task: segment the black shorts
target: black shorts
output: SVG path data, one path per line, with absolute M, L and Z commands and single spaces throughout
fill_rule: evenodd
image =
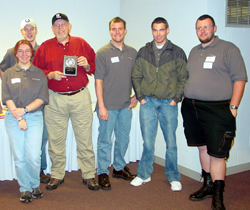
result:
M 207 150 L 209 155 L 214 157 L 227 159 L 229 156 L 229 151 L 233 144 L 233 140 L 235 136 L 236 125 L 236 121 L 229 108 L 230 101 L 202 101 L 191 99 L 185 98 L 182 103 L 181 112 L 183 117 L 184 131 L 187 140 L 188 146 L 207 146 Z

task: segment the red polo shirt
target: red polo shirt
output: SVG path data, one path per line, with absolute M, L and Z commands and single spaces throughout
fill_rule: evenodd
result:
M 43 70 L 46 75 L 53 71 L 59 71 L 63 72 L 63 59 L 64 55 L 71 56 L 75 56 L 79 57 L 82 56 L 86 57 L 90 66 L 90 71 L 86 72 L 82 66 L 77 65 L 77 76 L 68 76 L 60 81 L 54 80 L 55 79 L 48 80 L 48 87 L 52 90 L 58 92 L 65 92 L 74 91 L 80 89 L 88 84 L 89 80 L 88 79 L 87 74 L 91 75 L 94 74 L 95 68 L 95 52 L 91 47 L 83 38 L 70 36 L 68 40 L 70 41 L 63 45 L 57 41 L 56 37 L 43 42 L 41 46 L 37 50 L 33 62 L 34 65 Z

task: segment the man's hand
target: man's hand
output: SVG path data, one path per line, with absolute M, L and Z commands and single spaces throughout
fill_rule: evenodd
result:
M 54 72 L 50 72 L 48 75 L 48 78 L 51 79 L 58 80 L 56 81 L 60 81 L 63 79 L 61 78 L 66 78 L 65 74 L 64 76 L 62 72 L 58 71 L 52 71 Z
M 231 112 L 234 117 L 236 118 L 237 114 L 237 109 L 230 109 Z
M 138 102 L 138 101 L 135 95 L 131 97 L 131 102 L 128 109 L 133 109 L 135 106 L 136 108 L 136 106 Z
M 101 107 L 100 109 L 100 106 L 98 112 L 99 110 L 99 118 L 102 120 L 108 121 L 109 117 L 108 111 L 105 107 Z
M 78 59 L 78 64 L 79 66 L 83 66 L 83 67 L 87 72 L 91 69 L 88 67 L 88 65 L 89 64 L 86 57 L 82 56 L 81 55 Z
M 142 104 L 146 103 L 146 100 L 144 99 L 143 98 L 140 102 L 140 104 Z
M 177 104 L 173 99 L 170 103 L 170 105 L 175 106 Z

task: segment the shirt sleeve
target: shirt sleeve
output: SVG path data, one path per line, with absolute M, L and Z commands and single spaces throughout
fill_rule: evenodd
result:
M 13 99 L 11 97 L 10 90 L 8 86 L 8 74 L 7 72 L 3 74 L 2 83 L 2 101 L 3 105 L 6 105 L 6 101 Z
M 88 62 L 90 66 L 90 70 L 89 72 L 85 72 L 89 75 L 91 75 L 95 73 L 95 53 L 91 46 L 84 40 L 83 45 L 84 50 L 85 48 L 85 55 L 82 55 L 86 57 Z
M 32 64 L 40 69 L 42 69 L 46 76 L 52 71 L 48 69 L 47 68 L 46 62 L 45 51 L 45 47 L 43 43 L 36 51 L 34 58 L 32 63 L 34 63 Z
M 135 63 L 134 68 L 132 74 L 132 81 L 134 92 L 135 90 L 136 97 L 139 101 L 143 100 L 145 97 L 146 96 L 142 93 L 141 89 L 141 85 L 143 77 L 143 73 L 141 63 L 140 51 L 139 50 Z
M 0 64 L 0 68 L 2 72 L 4 72 L 9 68 L 11 67 L 11 54 L 10 50 L 8 50 L 5 55 L 1 63 Z
M 246 81 L 246 83 L 248 79 L 247 76 L 245 64 L 241 54 L 239 48 L 234 45 L 233 45 L 228 49 L 227 54 L 225 57 L 226 60 L 225 60 L 227 68 L 228 70 L 229 68 L 229 73 L 230 77 L 233 82 L 240 81 Z
M 49 103 L 49 99 L 48 86 L 47 82 L 48 82 L 46 77 L 44 74 L 42 77 L 42 83 L 41 88 L 39 94 L 37 98 L 38 98 L 44 101 L 44 105 L 48 104 Z
M 103 80 L 105 76 L 106 72 L 106 61 L 105 54 L 100 52 L 97 52 L 95 59 L 95 62 L 96 68 L 94 76 L 96 80 L 97 79 Z

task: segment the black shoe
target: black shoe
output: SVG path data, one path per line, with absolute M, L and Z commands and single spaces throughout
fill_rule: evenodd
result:
M 101 189 L 105 190 L 109 190 L 111 189 L 111 185 L 109 181 L 109 177 L 108 175 L 104 173 L 105 174 L 102 174 L 98 175 L 98 182 Z
M 225 210 L 225 207 L 223 203 L 223 193 L 225 185 L 225 182 L 222 180 L 215 180 L 215 182 L 213 184 L 213 195 L 212 204 L 211 208 L 214 210 Z
M 213 193 L 213 183 L 211 178 L 210 173 L 206 173 L 203 169 L 202 171 L 202 176 L 204 180 L 203 186 L 200 189 L 189 196 L 189 199 L 193 201 L 199 201 L 203 200 L 207 198 L 211 198 Z
M 93 191 L 98 190 L 99 190 L 99 187 L 97 183 L 96 182 L 95 178 L 92 178 L 88 179 L 83 179 L 83 184 L 87 185 L 87 187 L 91 190 L 95 190 Z
M 32 192 L 32 197 L 35 199 L 44 197 L 43 196 L 43 194 L 39 187 L 35 188 L 34 188 Z
M 47 174 L 46 176 L 42 170 L 40 173 L 40 183 L 48 183 L 50 180 L 50 178 Z
M 27 191 L 23 191 L 25 192 L 21 192 L 20 201 L 22 202 L 26 202 L 24 203 L 28 202 L 31 202 L 32 200 L 32 196 L 31 192 Z
M 48 184 L 47 183 L 46 189 L 49 190 L 53 190 L 57 188 L 60 184 L 64 183 L 64 179 L 60 180 L 58 179 L 52 178 Z
M 134 179 L 137 175 L 130 172 L 130 169 L 126 166 L 125 165 L 124 169 L 120 170 L 121 171 L 116 171 L 114 168 L 112 176 L 114 178 L 122 178 L 126 180 L 129 180 L 130 181 Z

